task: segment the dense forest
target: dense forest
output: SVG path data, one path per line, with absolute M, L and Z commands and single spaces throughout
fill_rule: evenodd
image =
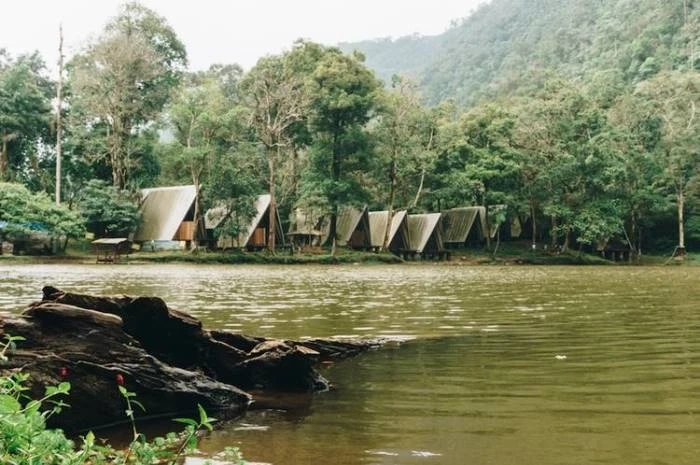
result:
M 347 53 L 357 49 L 366 56 L 366 62 L 383 80 L 389 80 L 393 74 L 408 76 L 418 81 L 427 102 L 433 105 L 451 98 L 461 105 L 473 105 L 486 100 L 505 96 L 530 95 L 554 75 L 576 82 L 615 91 L 655 75 L 662 69 L 687 69 L 697 65 L 700 42 L 700 11 L 697 0 L 673 0 L 661 2 L 654 0 L 491 0 L 438 36 L 423 37 L 415 35 L 392 40 L 388 39 L 370 40 L 358 43 L 343 43 L 338 46 Z
M 329 215 L 332 239 L 341 206 L 367 204 L 373 209 L 435 211 L 466 205 L 502 205 L 497 215 L 521 219 L 528 229 L 522 235 L 534 243 L 566 249 L 592 248 L 601 241 L 617 240 L 639 253 L 651 249 L 666 253 L 700 243 L 700 6 L 696 0 L 566 0 L 492 0 L 439 36 L 380 40 L 332 47 L 299 40 L 284 54 L 264 57 L 248 72 L 235 64 L 217 64 L 202 72 L 188 71 L 186 48 L 164 18 L 137 3 L 127 4 L 83 50 L 68 59 L 60 81 L 48 76 L 41 56 L 0 53 L 0 235 L 10 238 L 40 225 L 60 237 L 80 236 L 86 229 L 100 236 L 122 236 L 138 222 L 138 188 L 193 183 L 201 193 L 196 216 L 214 206 L 224 206 L 229 216 L 218 233 L 235 233 L 250 210 L 254 196 L 268 192 L 284 224 L 297 207 Z M 55 170 L 60 150 L 62 181 L 57 190 Z M 53 105 L 60 87 L 60 116 Z M 60 206 L 49 196 L 59 190 Z

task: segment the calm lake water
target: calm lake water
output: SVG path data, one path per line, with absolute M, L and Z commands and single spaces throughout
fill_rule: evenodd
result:
M 0 265 L 0 310 L 16 311 L 41 296 L 40 288 L 47 283 L 75 293 L 158 295 L 174 307 L 192 312 L 211 328 L 226 328 L 251 334 L 289 338 L 341 336 L 409 336 L 415 339 L 324 368 L 324 374 L 337 386 L 333 392 L 282 400 L 294 408 L 257 410 L 220 428 L 203 441 L 202 450 L 213 453 L 227 446 L 240 446 L 248 460 L 279 465 L 340 464 L 550 465 L 613 464 L 696 465 L 700 459 L 700 267 L 471 267 L 439 265 L 317 267 L 137 265 Z

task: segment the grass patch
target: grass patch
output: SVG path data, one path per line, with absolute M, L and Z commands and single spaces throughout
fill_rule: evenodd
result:
M 548 265 L 600 265 L 623 264 L 627 262 L 612 262 L 594 254 L 572 251 L 556 254 L 546 252 L 540 249 L 532 251 L 530 242 L 513 242 L 501 243 L 496 254 L 485 249 L 459 249 L 451 251 L 451 260 L 474 265 Z
M 177 251 L 173 252 L 142 252 L 133 254 L 128 258 L 128 262 L 171 263 L 217 264 L 348 264 L 361 263 L 390 264 L 403 262 L 400 258 L 388 253 L 374 253 L 350 251 L 343 251 L 334 256 L 329 253 L 313 254 L 299 254 L 291 255 L 287 253 L 272 255 L 266 252 L 243 252 L 239 251 L 227 252 L 194 252 Z

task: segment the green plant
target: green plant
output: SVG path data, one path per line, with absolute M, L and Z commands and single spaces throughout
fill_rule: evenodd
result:
M 135 398 L 136 394 L 125 387 L 123 376 L 118 373 L 116 380 L 120 392 L 126 402 L 126 415 L 131 423 L 134 436 L 128 447 L 123 450 L 118 450 L 109 445 L 100 445 L 93 432 L 88 432 L 82 439 L 82 444 L 78 447 L 59 430 L 47 428 L 46 421 L 51 415 L 58 414 L 67 406 L 60 398 L 70 393 L 70 384 L 64 381 L 57 386 L 48 386 L 40 399 L 32 399 L 27 396 L 29 375 L 21 372 L 0 373 L 0 463 L 10 465 L 174 465 L 182 462 L 184 455 L 194 450 L 197 444 L 197 431 L 203 429 L 211 430 L 216 419 L 209 417 L 204 409 L 198 404 L 199 420 L 180 418 L 174 420 L 186 426 L 182 433 L 169 433 L 164 437 L 157 437 L 149 441 L 145 436 L 137 431 L 133 406 L 146 410 Z M 6 335 L 0 346 L 0 368 L 22 337 Z M 228 448 L 217 456 L 236 465 L 245 464 L 238 448 Z
M 177 457 L 181 455 L 187 447 L 196 448 L 196 431 L 205 428 L 211 432 L 213 428 L 212 424 L 217 420 L 215 418 L 211 418 L 207 416 L 206 412 L 202 406 L 198 404 L 199 422 L 190 418 L 176 418 L 175 421 L 186 425 L 186 437 L 177 453 Z

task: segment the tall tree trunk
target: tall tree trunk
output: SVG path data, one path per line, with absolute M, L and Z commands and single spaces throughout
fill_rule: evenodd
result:
M 61 179 L 62 143 L 62 99 L 63 77 L 63 31 L 62 24 L 59 28 L 59 62 L 57 90 L 57 104 L 56 127 L 56 157 L 55 190 L 55 203 L 59 206 L 61 199 Z
M 639 229 L 638 223 L 637 214 L 636 210 L 633 210 L 631 220 L 631 236 L 628 240 L 632 249 L 630 256 L 630 262 L 632 253 L 634 253 L 636 261 L 641 257 L 641 236 L 638 231 Z
M 397 173 L 396 159 L 397 157 L 396 150 L 394 147 L 390 169 L 390 186 L 387 221 L 383 240 L 382 241 L 382 250 L 387 250 L 389 245 L 389 239 L 393 216 L 393 211 L 396 193 L 397 177 L 396 173 Z
M 571 233 L 571 229 L 568 227 L 566 227 L 565 232 L 565 239 L 564 243 L 562 247 L 562 251 L 567 252 L 570 246 Z
M 275 155 L 271 151 L 268 153 L 269 189 L 270 201 L 268 223 L 268 235 L 267 244 L 269 252 L 274 255 L 276 243 L 275 245 L 276 219 L 276 204 L 275 189 L 276 191 L 275 182 L 275 166 L 274 159 Z M 280 148 L 278 144 L 276 149 L 278 160 L 279 158 L 279 152 Z
M 7 172 L 9 166 L 8 155 L 7 138 L 10 136 L 5 132 L 3 132 L 2 137 L 2 149 L 0 153 L 0 180 L 4 180 L 8 179 Z
M 112 165 L 113 182 L 114 186 L 121 190 L 125 189 L 128 169 L 128 146 L 131 130 L 128 120 L 125 118 L 116 121 L 115 126 L 111 128 L 112 134 L 112 141 L 110 153 L 110 157 Z
M 426 174 L 426 170 L 424 167 L 421 172 L 421 176 L 419 186 L 412 204 L 411 203 L 411 208 L 415 208 L 416 207 L 422 193 L 425 178 Z
M 552 214 L 551 219 L 551 234 L 550 232 L 551 238 L 551 247 L 552 251 L 555 251 L 558 245 L 558 236 L 557 232 L 558 224 L 558 220 L 556 216 Z
M 680 188 L 677 195 L 678 214 L 678 228 L 679 240 L 678 244 L 677 255 L 681 256 L 685 255 L 686 250 L 685 245 L 684 222 L 684 204 L 685 200 L 684 191 Z
M 331 215 L 328 241 L 330 241 L 332 245 L 332 254 L 334 257 L 336 253 L 337 231 L 337 220 L 339 208 L 337 196 L 334 191 L 331 201 Z M 331 171 L 331 175 L 335 186 L 340 179 L 341 171 L 339 156 L 338 134 L 334 132 L 333 137 L 333 153 Z
M 642 228 L 638 228 L 637 233 L 637 257 L 638 261 L 641 258 L 642 254 Z
M 531 196 L 530 201 L 530 211 L 532 226 L 532 250 L 535 251 L 536 249 L 537 235 L 536 218 L 535 201 Z
M 421 170 L 421 174 L 419 186 L 416 193 L 415 197 L 411 206 L 411 208 L 415 208 L 419 201 L 424 185 L 425 178 L 427 170 L 424 165 Z M 435 128 L 431 128 L 428 142 L 425 148 L 427 152 L 428 151 L 432 150 L 435 133 Z
M 496 245 L 493 252 L 492 257 L 495 258 L 497 254 L 500 244 L 500 224 L 496 229 Z
M 189 249 L 193 251 L 197 249 L 197 239 L 199 231 L 199 227 L 200 223 L 199 218 L 201 209 L 200 206 L 200 191 L 199 176 L 193 176 L 193 181 L 195 188 L 195 196 L 193 220 L 194 222 L 194 228 L 193 237 Z
M 491 249 L 491 225 L 488 205 L 484 205 L 485 207 L 485 213 L 486 235 L 485 233 L 486 241 L 486 247 L 489 252 Z

